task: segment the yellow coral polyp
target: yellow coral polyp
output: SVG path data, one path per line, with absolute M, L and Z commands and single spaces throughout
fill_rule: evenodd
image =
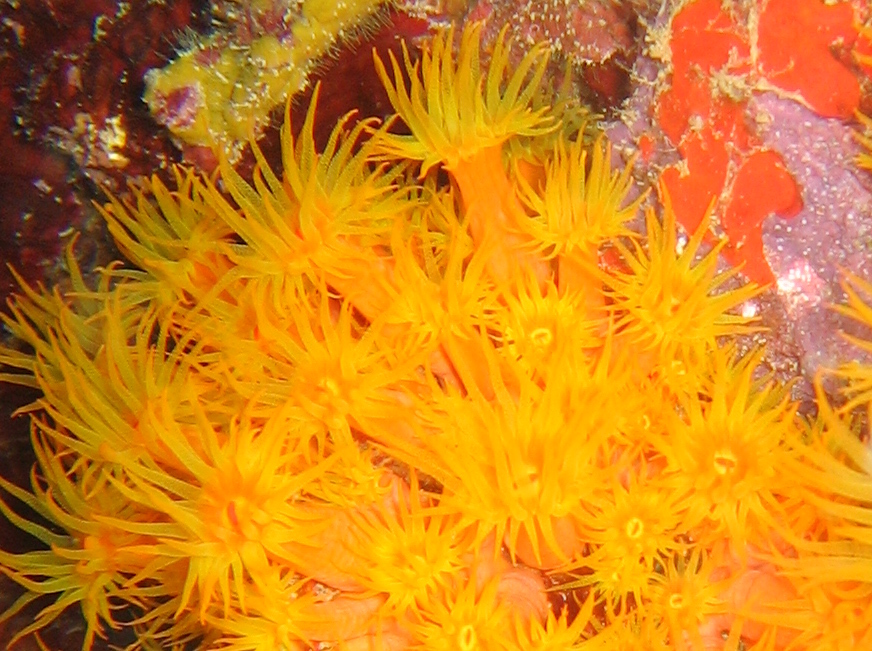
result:
M 547 372 L 561 355 L 576 355 L 585 350 L 595 350 L 599 348 L 605 315 L 601 314 L 589 319 L 584 319 L 585 307 L 582 296 L 576 292 L 560 292 L 555 283 L 548 281 L 542 289 L 534 277 L 528 275 L 526 278 L 518 279 L 515 286 L 508 287 L 502 294 L 504 315 L 498 321 L 504 325 L 504 330 L 499 333 L 504 346 L 518 356 L 520 363 L 530 368 L 531 372 Z
M 252 185 L 238 175 L 225 159 L 221 167 L 225 187 L 242 210 L 236 210 L 213 185 L 209 187 L 208 202 L 247 247 L 231 249 L 230 253 L 239 270 L 255 277 L 274 278 L 325 275 L 331 283 L 344 284 L 343 289 L 352 289 L 346 279 L 373 267 L 380 268 L 380 258 L 371 248 L 391 231 L 392 217 L 409 209 L 407 191 L 394 188 L 395 173 L 372 163 L 372 145 L 370 140 L 360 143 L 361 136 L 368 126 L 368 122 L 358 122 L 348 134 L 343 131 L 344 119 L 336 126 L 323 152 L 316 152 L 314 142 L 314 112 L 318 94 L 317 89 L 297 140 L 292 137 L 288 113 L 283 131 L 283 176 L 281 180 L 272 172 L 256 145 L 252 150 L 260 164 Z M 378 278 L 374 278 L 372 292 L 378 291 Z M 356 304 L 364 300 L 346 296 Z M 364 304 L 358 306 L 372 316 Z
M 173 169 L 176 189 L 171 191 L 161 180 L 156 177 L 131 186 L 132 198 L 124 200 L 111 196 L 109 204 L 100 209 L 115 242 L 127 258 L 164 285 L 164 291 L 160 296 L 162 303 L 169 306 L 178 301 L 195 301 L 214 288 L 217 282 L 230 267 L 226 247 L 232 232 L 210 204 L 206 189 L 193 170 Z M 149 288 L 148 283 L 137 283 L 144 289 Z
M 872 373 L 868 364 L 855 360 L 843 364 L 838 368 L 831 371 L 832 375 L 846 381 L 841 390 L 848 400 L 839 408 L 847 414 L 859 406 L 872 404 Z M 846 303 L 837 305 L 834 309 L 867 329 L 872 329 L 872 283 L 849 273 L 841 283 L 846 296 Z M 845 339 L 855 345 L 867 355 L 872 353 L 872 342 L 867 331 L 866 338 L 843 333 Z
M 656 563 L 662 563 L 662 556 L 670 553 L 680 546 L 676 540 L 676 535 L 681 529 L 681 515 L 686 507 L 677 493 L 665 499 L 663 490 L 656 481 L 643 478 L 648 468 L 643 468 L 643 477 L 629 475 L 626 486 L 619 483 L 602 491 L 593 491 L 582 500 L 584 509 L 578 513 L 578 526 L 581 536 L 597 546 L 593 555 L 606 556 L 616 559 L 631 558 L 640 560 L 645 567 L 653 568 Z
M 767 533 L 767 528 L 778 512 L 776 494 L 789 490 L 783 480 L 779 480 L 776 469 L 782 466 L 785 446 L 794 427 L 795 407 L 786 395 L 753 376 L 759 365 L 759 356 L 754 354 L 734 359 L 735 352 L 730 348 L 717 348 L 712 353 L 711 377 L 704 377 L 697 397 L 679 400 L 685 422 L 675 426 L 670 435 L 676 438 L 667 457 L 671 463 L 677 463 L 681 473 L 675 480 L 686 482 L 683 488 L 689 497 L 688 513 L 690 518 L 708 522 L 705 527 L 726 528 L 730 537 L 741 549 L 751 532 Z
M 631 166 L 626 166 L 620 171 L 612 171 L 611 154 L 608 144 L 598 141 L 589 152 L 584 143 L 583 134 L 579 133 L 569 145 L 560 140 L 556 143 L 552 161 L 546 167 L 542 188 L 532 188 L 520 177 L 520 187 L 524 201 L 529 205 L 533 219 L 524 222 L 524 226 L 541 245 L 546 256 L 591 255 L 601 244 L 632 233 L 626 225 L 636 214 L 643 197 L 630 202 L 626 199 L 632 185 Z
M 457 514 L 439 514 L 434 507 L 433 501 L 420 491 L 417 479 L 414 474 L 410 479 L 410 489 L 407 495 L 400 495 L 395 513 L 384 508 L 358 513 L 354 521 L 360 528 L 359 540 L 364 555 L 380 561 L 361 570 L 361 582 L 369 589 L 386 594 L 385 613 L 404 617 L 410 611 L 414 612 L 425 606 L 442 591 L 450 588 L 454 578 L 469 562 L 463 557 L 468 549 L 469 529 L 462 526 Z
M 441 651 L 457 650 L 468 651 L 483 649 L 506 650 L 523 647 L 529 626 L 525 620 L 536 614 L 529 612 L 514 612 L 501 593 L 499 577 L 495 577 L 481 585 L 474 575 L 469 580 L 450 586 L 442 600 L 430 604 L 422 610 L 412 625 L 412 629 L 425 648 Z
M 701 629 L 707 620 L 725 612 L 727 608 L 721 597 L 728 581 L 717 578 L 715 571 L 715 561 L 707 555 L 694 552 L 686 557 L 682 554 L 676 554 L 664 560 L 665 572 L 654 580 L 651 591 L 652 604 L 656 604 L 673 639 L 689 639 L 690 648 L 702 649 L 714 640 L 704 640 Z
M 602 275 L 618 328 L 641 350 L 662 350 L 666 359 L 691 357 L 695 358 L 712 347 L 718 337 L 753 332 L 753 319 L 734 312 L 737 307 L 759 294 L 761 290 L 752 283 L 733 289 L 727 289 L 725 284 L 739 272 L 735 269 L 718 271 L 718 252 L 726 242 L 722 242 L 700 257 L 704 236 L 707 231 L 708 216 L 680 248 L 675 219 L 669 198 L 663 189 L 662 223 L 650 207 L 646 212 L 647 246 L 633 240 L 630 245 L 618 240 L 615 245 L 630 271 Z
M 499 151 L 499 146 L 511 137 L 540 135 L 557 128 L 557 124 L 544 107 L 534 108 L 532 104 L 547 65 L 546 48 L 541 44 L 531 49 L 512 72 L 509 66 L 509 48 L 504 29 L 497 41 L 484 74 L 479 56 L 480 24 L 464 30 L 456 60 L 453 52 L 454 30 L 450 29 L 434 37 L 417 62 L 413 63 L 407 48 L 403 46 L 403 66 L 389 53 L 391 74 L 377 55 L 375 63 L 392 105 L 412 133 L 408 136 L 389 133 L 380 138 L 381 147 L 387 152 L 402 158 L 421 161 L 421 175 L 425 174 L 433 165 L 441 164 L 454 171 L 461 163 L 487 152 Z M 410 79 L 408 88 L 404 80 L 404 68 Z
M 146 537 L 116 526 L 117 521 L 136 520 L 138 515 L 121 493 L 112 489 L 98 463 L 80 463 L 71 470 L 66 467 L 72 452 L 35 433 L 34 442 L 40 475 L 34 470 L 31 477 L 31 494 L 5 480 L 0 480 L 3 489 L 52 524 L 51 528 L 22 519 L 0 499 L 0 511 L 9 520 L 51 548 L 14 555 L 0 550 L 0 571 L 27 589 L 0 618 L 4 621 L 33 602 L 43 605 L 33 621 L 10 638 L 10 645 L 50 624 L 71 604 L 80 603 L 86 626 L 83 646 L 91 646 L 96 635 L 105 636 L 104 623 L 117 629 L 114 613 L 122 603 L 153 595 L 169 595 L 165 587 L 148 588 L 145 577 L 137 575 L 137 569 L 153 562 L 154 558 Z M 56 595 L 55 602 L 47 603 L 39 597 Z
M 538 46 L 510 71 L 508 44 L 501 35 L 484 72 L 477 26 L 465 29 L 455 52 L 452 30 L 439 33 L 416 64 L 410 52 L 376 65 L 407 136 L 386 122 L 340 120 L 321 151 L 314 144 L 314 100 L 296 138 L 286 113 L 280 174 L 254 145 L 255 171 L 246 179 L 222 156 L 218 179 L 175 169 L 173 187 L 152 178 L 101 211 L 129 266 L 113 263 L 89 283 L 68 252 L 71 292 L 23 285 L 2 321 L 22 346 L 0 348 L 1 379 L 39 392 L 20 412 L 30 417 L 36 462 L 28 490 L 1 479 L 0 513 L 36 542 L 32 552 L 0 551 L 0 569 L 23 591 L 0 621 L 34 612 L 13 645 L 49 626 L 67 607 L 79 607 L 85 620 L 84 648 L 124 627 L 137 637 L 132 648 L 449 650 L 626 649 L 825 651 L 869 647 L 872 627 L 872 466 L 868 445 L 869 365 L 861 361 L 834 371 L 845 393 L 830 401 L 818 379 L 818 417 L 799 415 L 789 390 L 764 371 L 764 351 L 735 337 L 757 329 L 740 307 L 761 290 L 718 266 L 719 245 L 704 251 L 705 226 L 681 240 L 667 196 L 648 208 L 638 233 L 631 166 L 612 172 L 608 143 L 587 139 L 568 98 L 554 99 L 541 87 L 546 59 Z M 868 281 L 848 278 L 843 315 L 870 325 Z M 313 25 L 310 36 L 337 29 L 328 2 L 302 4 Z M 274 43 L 264 40 L 251 55 L 267 65 L 282 65 Z M 869 352 L 865 333 L 847 340 Z

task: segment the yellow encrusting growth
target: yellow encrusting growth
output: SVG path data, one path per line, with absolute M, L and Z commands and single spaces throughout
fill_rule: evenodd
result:
M 144 78 L 146 86 L 143 98 L 156 119 L 188 145 L 217 148 L 232 159 L 238 157 L 242 147 L 268 124 L 270 112 L 306 87 L 313 72 L 339 43 L 367 29 L 387 2 L 383 0 L 301 0 L 291 3 L 277 0 L 244 3 L 216 22 L 219 27 L 209 36 L 196 41 L 165 67 L 149 70 Z M 222 29 L 220 25 L 225 22 L 231 25 Z
M 219 181 L 177 168 L 172 187 L 153 177 L 101 209 L 111 234 L 130 265 L 112 264 L 91 287 L 69 253 L 70 291 L 23 286 L 1 318 L 21 346 L 0 348 L 0 380 L 32 387 L 40 397 L 19 411 L 30 417 L 36 462 L 27 489 L 1 479 L 0 513 L 36 541 L 33 552 L 0 551 L 0 570 L 23 589 L 0 623 L 26 611 L 33 619 L 11 641 L 12 647 L 46 627 L 68 606 L 82 609 L 85 649 L 115 628 L 133 628 L 134 648 L 283 649 L 611 651 L 615 649 L 834 651 L 872 647 L 872 454 L 869 447 L 870 365 L 860 361 L 829 372 L 842 391 L 831 404 L 818 380 L 818 415 L 801 416 L 789 390 L 764 371 L 762 350 L 736 340 L 758 327 L 738 310 L 761 290 L 718 268 L 719 245 L 704 251 L 705 222 L 686 238 L 678 232 L 668 196 L 634 198 L 631 166 L 615 170 L 607 141 L 591 138 L 566 100 L 553 109 L 540 83 L 546 60 L 537 48 L 510 71 L 507 42 L 498 39 L 486 72 L 479 51 L 479 26 L 465 29 L 455 50 L 452 29 L 437 35 L 416 63 L 410 52 L 377 67 L 398 115 L 386 122 L 340 120 L 322 151 L 314 146 L 315 101 L 295 137 L 286 115 L 281 173 L 271 170 L 255 145 L 255 172 L 247 180 L 222 156 Z M 872 284 L 848 276 L 843 313 L 863 328 L 872 326 Z M 306 16 L 323 23 L 331 3 L 304 2 Z M 872 353 L 868 329 L 848 341 Z

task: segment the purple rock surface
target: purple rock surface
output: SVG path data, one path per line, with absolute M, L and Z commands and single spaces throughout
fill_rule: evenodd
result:
M 764 144 L 780 153 L 787 168 L 800 186 L 804 205 L 802 211 L 791 220 L 769 219 L 764 226 L 764 250 L 776 278 L 775 292 L 788 318 L 787 326 L 801 350 L 801 367 L 809 377 L 821 367 L 831 367 L 858 357 L 859 351 L 840 336 L 841 331 L 857 332 L 857 325 L 832 310 L 831 305 L 844 299 L 840 284 L 846 271 L 868 280 L 872 278 L 872 175 L 858 168 L 854 161 L 860 150 L 855 138 L 855 127 L 840 120 L 823 118 L 793 100 L 780 97 L 774 93 L 762 93 L 752 100 L 749 114 L 757 116 Z

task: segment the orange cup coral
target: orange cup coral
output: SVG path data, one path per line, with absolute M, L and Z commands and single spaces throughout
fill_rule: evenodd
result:
M 297 138 L 285 124 L 282 175 L 272 172 L 255 146 L 259 165 L 248 182 L 224 162 L 219 183 L 179 169 L 174 190 L 154 179 L 102 209 L 110 231 L 132 266 L 107 267 L 91 289 L 70 257 L 71 292 L 23 287 L 3 321 L 27 349 L 0 348 L 1 379 L 35 387 L 42 395 L 28 407 L 37 459 L 29 491 L 3 480 L 3 515 L 45 547 L 20 554 L 0 550 L 0 569 L 25 589 L 4 620 L 25 608 L 42 608 L 15 640 L 37 634 L 65 608 L 79 605 L 87 622 L 86 649 L 109 628 L 132 627 L 138 648 L 374 649 L 847 649 L 871 643 L 872 599 L 869 447 L 853 411 L 869 405 L 868 367 L 844 369 L 848 403 L 836 409 L 821 395 L 821 416 L 810 422 L 798 415 L 787 390 L 760 374 L 760 351 L 741 352 L 732 340 L 755 325 L 734 311 L 759 289 L 717 272 L 716 253 L 700 253 L 705 223 L 680 247 L 669 197 L 647 212 L 645 233 L 631 230 L 640 203 L 628 201 L 629 172 L 611 170 L 608 145 L 590 141 L 570 103 L 550 103 L 540 84 L 545 58 L 536 47 L 510 72 L 505 41 L 498 41 L 486 73 L 479 59 L 479 30 L 473 26 L 462 33 L 455 56 L 453 30 L 438 35 L 420 58 L 376 63 L 405 132 L 389 124 L 340 122 L 323 151 L 314 148 L 314 102 Z M 847 311 L 872 326 L 866 285 L 856 282 Z M 567 600 L 561 609 L 548 596 L 556 587 Z M 40 516 L 39 523 L 23 518 L 22 504 Z

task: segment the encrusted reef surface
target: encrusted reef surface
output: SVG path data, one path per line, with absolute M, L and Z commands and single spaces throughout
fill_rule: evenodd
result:
M 869 173 L 856 167 L 865 126 L 855 116 L 869 109 L 869 27 L 869 8 L 863 3 L 781 2 L 726 4 L 709 0 L 665 3 L 646 17 L 645 44 L 632 68 L 633 92 L 606 129 L 615 143 L 622 143 L 627 156 L 636 155 L 639 173 L 664 182 L 675 198 L 678 221 L 692 231 L 711 202 L 716 206 L 711 239 L 727 238 L 723 253 L 729 264 L 741 265 L 744 275 L 773 287 L 757 306 L 771 331 L 770 361 L 787 375 L 803 372 L 810 378 L 817 369 L 854 354 L 845 349 L 838 331 L 852 327 L 828 307 L 843 297 L 839 284 L 845 269 L 869 278 L 869 233 L 872 221 Z
M 82 254 L 90 258 L 100 236 L 90 205 L 98 187 L 122 190 L 129 179 L 161 169 L 180 158 L 167 133 L 156 127 L 141 99 L 146 70 L 164 65 L 176 47 L 171 37 L 185 29 L 203 29 L 207 23 L 206 1 L 180 0 L 173 2 L 118 2 L 114 0 L 58 0 L 6 1 L 0 4 L 0 186 L 3 195 L 0 204 L 0 295 L 6 297 L 16 284 L 6 265 L 10 264 L 28 280 L 38 280 L 57 271 L 59 256 L 72 231 L 98 230 L 82 244 Z

